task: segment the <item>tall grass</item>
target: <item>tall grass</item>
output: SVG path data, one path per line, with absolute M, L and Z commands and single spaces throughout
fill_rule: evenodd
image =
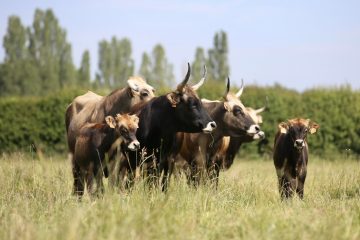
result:
M 203 185 L 197 189 L 187 186 L 184 178 L 172 179 L 169 191 L 165 194 L 157 189 L 149 189 L 141 183 L 136 184 L 131 192 L 116 193 L 108 188 L 103 198 L 92 201 L 87 196 L 80 202 L 71 196 L 72 177 L 69 161 L 59 157 L 51 158 L 42 161 L 32 160 L 20 155 L 4 155 L 0 161 L 0 239 L 235 239 L 360 239 L 360 162 L 345 160 L 330 161 L 317 159 L 310 159 L 306 184 L 304 202 L 296 198 L 282 203 L 279 199 L 276 175 L 271 161 L 249 161 L 241 159 L 228 171 L 221 174 L 218 190 Z

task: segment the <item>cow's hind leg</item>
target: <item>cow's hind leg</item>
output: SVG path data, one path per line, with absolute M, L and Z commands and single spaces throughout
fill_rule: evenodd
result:
M 74 162 L 73 161 L 72 171 L 74 180 L 73 185 L 73 195 L 77 195 L 80 199 L 84 193 L 84 186 L 85 182 L 84 181 L 84 177 L 81 171 L 79 166 Z

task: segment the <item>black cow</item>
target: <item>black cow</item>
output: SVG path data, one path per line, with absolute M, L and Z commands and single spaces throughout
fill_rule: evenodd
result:
M 279 191 L 282 199 L 291 197 L 295 191 L 302 200 L 304 193 L 304 186 L 307 170 L 308 156 L 307 133 L 314 134 L 320 126 L 317 123 L 313 122 L 308 119 L 295 118 L 279 124 L 278 127 L 279 129 L 275 137 L 274 146 L 274 153 L 273 158 L 278 178 L 279 187 Z
M 176 90 L 165 95 L 156 97 L 136 110 L 139 117 L 139 128 L 137 132 L 137 138 L 141 144 L 141 148 L 146 149 L 146 154 L 137 154 L 130 152 L 126 153 L 133 173 L 135 169 L 140 163 L 140 158 L 147 159 L 147 162 L 154 163 L 149 170 L 149 176 L 159 176 L 163 171 L 164 175 L 162 182 L 162 189 L 165 190 L 167 188 L 168 178 L 171 173 L 169 171 L 169 156 L 174 147 L 176 132 L 188 132 L 193 133 L 200 132 L 209 133 L 216 127 L 216 123 L 213 121 L 205 110 L 195 91 L 195 86 L 192 87 L 187 85 L 190 75 L 190 66 L 188 63 L 188 71 L 184 80 L 178 85 Z

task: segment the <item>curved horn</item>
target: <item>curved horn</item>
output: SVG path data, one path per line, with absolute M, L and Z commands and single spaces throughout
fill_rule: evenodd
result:
M 196 84 L 192 86 L 192 89 L 195 91 L 199 89 L 203 84 L 206 78 L 207 73 L 207 69 L 205 64 L 204 66 L 204 71 L 203 76 L 200 81 Z
M 184 79 L 177 87 L 177 91 L 182 92 L 190 77 L 191 70 L 190 65 L 188 62 L 188 68 L 187 73 Z
M 239 90 L 235 95 L 237 98 L 241 98 L 239 97 L 241 96 L 243 91 L 244 85 L 243 79 L 241 79 L 241 86 Z
M 266 109 L 265 105 L 264 107 L 254 110 L 255 113 L 258 114 L 262 112 Z
M 223 96 L 224 99 L 227 100 L 227 96 L 229 92 L 230 88 L 230 79 L 228 76 L 227 81 L 227 83 L 226 90 Z
M 265 106 L 261 108 L 254 110 L 255 113 L 258 114 L 262 112 L 266 109 L 268 108 L 268 104 L 269 100 L 268 101 L 268 96 L 266 96 Z

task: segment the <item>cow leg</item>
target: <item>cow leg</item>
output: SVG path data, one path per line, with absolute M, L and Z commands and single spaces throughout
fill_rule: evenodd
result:
M 73 163 L 72 170 L 74 179 L 73 186 L 73 195 L 77 195 L 80 199 L 84 193 L 84 177 L 81 171 L 79 166 L 73 161 Z
M 213 158 L 213 160 L 211 160 L 211 165 L 209 166 L 208 167 L 209 170 L 208 173 L 210 179 L 210 183 L 217 189 L 218 185 L 219 175 L 220 169 L 220 165 L 221 163 L 215 155 Z
M 121 151 L 116 150 L 110 157 L 109 155 L 109 160 L 106 164 L 108 171 L 108 178 L 109 186 L 112 188 L 119 188 L 120 186 L 120 178 L 119 180 L 120 174 L 120 166 L 122 159 L 122 155 Z
M 163 192 L 165 192 L 167 191 L 170 179 L 169 172 L 169 164 L 167 159 L 160 163 L 159 168 L 160 174 L 163 174 L 161 181 L 161 187 Z
M 304 193 L 304 186 L 306 175 L 304 176 L 300 176 L 298 179 L 297 187 L 296 191 L 300 199 L 303 199 Z
M 188 183 L 189 185 L 193 185 L 194 187 L 198 187 L 200 182 L 200 173 L 199 173 L 197 164 L 195 160 L 192 160 L 190 166 L 190 175 L 188 177 Z
M 214 168 L 215 173 L 215 177 L 214 181 L 215 183 L 215 187 L 217 190 L 219 181 L 220 166 L 219 164 L 215 164 L 215 170 Z
M 98 197 L 104 194 L 105 188 L 104 190 L 103 177 L 104 177 L 103 168 L 100 166 L 98 165 L 94 167 L 94 171 L 93 173 L 95 177 L 96 183 L 96 190 L 95 192 L 97 197 Z
M 93 163 L 91 163 L 87 170 L 85 174 L 86 183 L 88 194 L 91 196 L 89 197 L 93 197 L 96 191 L 96 185 L 94 188 L 94 177 L 95 179 L 94 171 L 94 167 Z
M 284 177 L 279 178 L 279 190 L 281 197 L 282 200 L 290 198 L 292 195 L 291 183 L 290 182 L 287 178 L 283 176 Z

